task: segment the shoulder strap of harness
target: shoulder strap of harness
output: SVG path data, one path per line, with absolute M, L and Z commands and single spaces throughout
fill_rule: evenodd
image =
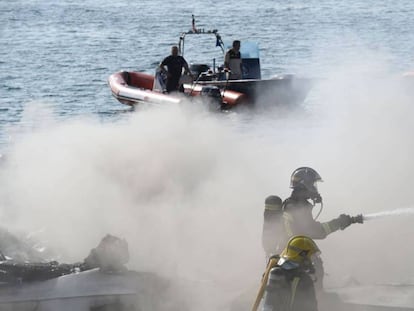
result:
M 290 203 L 291 199 L 291 197 L 289 197 L 283 201 L 282 206 L 282 210 L 285 211 L 286 211 L 286 206 Z

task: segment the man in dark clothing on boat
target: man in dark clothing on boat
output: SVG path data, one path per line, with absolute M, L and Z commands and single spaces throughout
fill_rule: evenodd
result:
M 179 84 L 182 73 L 182 69 L 184 68 L 186 74 L 192 75 L 187 62 L 182 56 L 178 55 L 178 47 L 174 45 L 171 49 L 171 54 L 164 59 L 159 66 L 162 72 L 167 72 L 167 76 L 166 89 L 168 93 L 179 90 Z M 166 71 L 165 66 L 168 66 Z

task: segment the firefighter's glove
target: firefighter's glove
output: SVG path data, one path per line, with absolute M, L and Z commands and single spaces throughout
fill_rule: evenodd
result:
M 338 218 L 339 226 L 341 230 L 343 230 L 353 223 L 353 221 L 351 216 L 346 214 L 341 214 Z

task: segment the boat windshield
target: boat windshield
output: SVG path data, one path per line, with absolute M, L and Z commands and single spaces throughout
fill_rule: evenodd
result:
M 211 36 L 187 36 L 186 39 L 185 51 L 184 56 L 190 64 L 197 63 L 202 64 L 206 64 L 212 67 L 214 61 L 216 66 L 221 66 L 224 62 L 224 55 L 220 48 L 215 43 L 215 38 Z M 254 59 L 259 60 L 259 47 L 257 43 L 252 41 L 242 41 L 240 51 L 242 59 Z M 225 52 L 232 47 L 232 42 L 224 42 Z
M 261 79 L 260 59 L 259 54 L 259 47 L 257 43 L 252 41 L 241 41 L 240 53 L 242 60 L 242 75 L 243 79 Z M 225 46 L 227 50 L 232 47 L 232 42 L 230 43 L 226 42 Z
M 224 43 L 223 42 L 217 30 L 210 30 L 198 29 L 198 30 L 189 31 L 181 34 L 178 46 L 181 54 L 193 68 L 211 68 L 215 71 L 224 64 L 224 60 L 225 52 L 232 47 L 233 41 Z M 257 43 L 252 41 L 246 41 L 242 40 L 240 50 L 242 61 L 242 79 L 261 79 L 259 48 Z

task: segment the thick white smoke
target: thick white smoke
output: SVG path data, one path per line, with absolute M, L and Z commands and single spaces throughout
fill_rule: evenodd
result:
M 411 180 L 414 173 L 411 157 L 413 146 L 412 100 L 401 79 L 388 74 L 372 77 L 369 65 L 363 72 L 348 67 L 329 74 L 315 85 L 307 102 L 296 109 L 266 108 L 263 115 L 260 107 L 249 115 L 245 113 L 213 114 L 193 105 L 141 108 L 120 121 L 109 124 L 90 119 L 81 119 L 56 122 L 52 117 L 19 136 L 10 146 L 0 169 L 0 216 L 3 223 L 14 230 L 34 231 L 42 229 L 41 238 L 61 255 L 60 261 L 81 261 L 106 233 L 118 235 L 129 242 L 131 257 L 130 267 L 138 270 L 155 271 L 189 281 L 203 282 L 226 295 L 258 283 L 265 263 L 260 239 L 264 198 L 271 193 L 286 198 L 289 194 L 289 178 L 292 171 L 299 166 L 311 166 L 319 172 L 325 181 L 319 188 L 326 204 L 320 220 L 324 221 L 343 213 L 369 213 L 410 205 L 412 198 Z M 412 235 L 411 219 L 384 219 L 356 225 L 320 241 L 327 272 L 337 278 L 351 276 L 366 282 L 388 282 L 412 279 L 406 272 L 414 256 L 406 239 Z M 204 289 L 204 304 L 213 303 Z M 393 271 L 383 271 L 391 263 Z M 28 113 L 25 120 L 29 120 L 34 114 Z
M 192 282 L 219 283 L 225 289 L 235 280 L 255 277 L 260 274 L 264 258 L 260 246 L 260 232 L 263 198 L 271 186 L 272 177 L 267 175 L 260 148 L 252 138 L 246 139 L 231 126 L 232 118 L 213 114 L 190 105 L 140 109 L 123 120 L 112 124 L 104 124 L 88 119 L 50 123 L 20 135 L 8 151 L 7 158 L 1 167 L 1 218 L 8 227 L 29 232 L 41 230 L 40 238 L 61 255 L 60 262 L 81 261 L 107 232 L 128 240 L 131 254 L 130 267 L 138 270 L 151 271 Z M 241 274 L 246 267 L 257 269 L 248 275 Z M 244 287 L 240 282 L 238 288 Z
M 329 75 L 329 79 L 322 81 L 318 89 L 320 101 L 315 106 L 315 114 L 319 114 L 321 128 L 324 132 L 319 139 L 323 142 L 324 160 L 322 175 L 326 181 L 320 187 L 325 200 L 324 218 L 344 212 L 351 214 L 366 214 L 397 209 L 412 205 L 412 188 L 411 181 L 414 171 L 411 159 L 414 148 L 413 142 L 410 138 L 413 127 L 411 120 L 413 112 L 413 95 L 412 88 L 414 81 L 403 77 L 401 72 L 393 72 L 387 66 L 384 55 L 365 50 L 361 52 L 364 58 L 353 57 L 344 64 L 340 63 Z M 414 275 L 407 273 L 414 254 L 407 245 L 407 237 L 413 234 L 411 223 L 414 219 L 408 215 L 404 217 L 385 218 L 353 226 L 340 233 L 335 233 L 319 244 L 323 248 L 325 265 L 331 279 L 346 281 L 355 280 L 362 283 L 413 283 Z

